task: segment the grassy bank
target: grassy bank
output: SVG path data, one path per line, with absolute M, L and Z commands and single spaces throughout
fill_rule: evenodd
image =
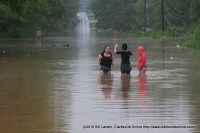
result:
M 188 40 L 187 42 L 187 46 L 191 48 L 200 49 L 200 23 L 195 29 L 191 36 Z

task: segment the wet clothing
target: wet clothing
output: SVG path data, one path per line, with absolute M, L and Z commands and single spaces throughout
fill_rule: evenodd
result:
M 111 68 L 112 60 L 112 55 L 111 52 L 109 57 L 105 56 L 104 57 L 104 53 L 101 53 L 102 58 L 100 64 L 102 66 L 108 67 Z
M 120 54 L 121 56 L 121 60 L 122 58 L 121 63 L 121 67 L 120 67 L 122 75 L 123 74 L 130 74 L 130 73 L 132 69 L 132 68 L 130 64 L 130 56 L 132 56 L 132 53 L 129 51 L 116 51 L 116 54 Z
M 144 68 L 145 70 L 147 66 L 146 63 L 147 57 L 144 50 L 143 46 L 139 46 L 137 50 L 138 50 L 140 57 L 139 55 L 138 62 L 138 70 L 142 70 Z
M 130 74 L 130 73 L 132 69 L 132 68 L 130 64 L 122 64 L 120 68 L 121 69 L 121 73 L 124 74 Z
M 107 67 L 102 65 L 100 69 L 105 73 L 109 72 L 111 69 L 112 68 Z
M 121 56 L 122 62 L 121 60 L 121 65 L 124 64 L 130 64 L 130 56 L 132 56 L 132 53 L 129 51 L 117 51 L 116 54 L 120 54 Z
M 101 70 L 105 72 L 103 73 L 106 73 L 111 70 L 112 60 L 112 54 L 110 53 L 109 52 L 110 56 L 109 57 L 105 56 L 103 52 L 101 54 L 102 58 L 100 63 L 101 67 Z

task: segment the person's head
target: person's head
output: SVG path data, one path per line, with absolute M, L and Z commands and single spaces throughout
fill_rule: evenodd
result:
M 137 51 L 138 49 L 138 52 L 140 55 L 144 53 L 145 51 L 144 52 L 144 47 L 142 46 L 138 46 Z
M 110 53 L 110 47 L 106 46 L 103 52 L 104 53 L 108 53 L 106 54 Z
M 127 50 L 127 44 L 125 42 L 122 46 L 123 51 L 124 50 Z

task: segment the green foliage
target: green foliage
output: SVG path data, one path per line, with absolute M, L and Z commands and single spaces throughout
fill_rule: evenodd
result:
M 1 2 L 10 8 L 10 10 L 14 13 L 18 14 L 18 15 L 22 14 L 25 10 L 26 6 L 26 2 L 30 0 L 2 0 Z
M 170 27 L 183 26 L 190 23 L 191 22 L 190 19 L 190 10 L 191 0 L 165 0 L 165 21 L 167 25 L 165 26 Z
M 191 38 L 189 39 L 187 45 L 188 43 L 188 47 L 195 48 L 196 48 L 200 49 L 200 23 L 195 30 Z
M 64 2 L 66 6 L 65 10 L 66 8 L 66 10 L 64 14 L 64 18 L 62 19 L 63 21 L 63 27 L 61 27 L 65 30 L 69 30 L 70 32 L 73 28 L 73 25 L 74 21 L 73 23 L 74 18 L 76 15 L 80 6 L 79 1 L 80 0 L 64 0 Z
M 70 23 L 70 19 L 72 21 L 76 14 L 78 10 L 79 6 L 78 0 L 2 0 L 0 3 L 0 37 L 26 37 L 35 36 L 37 30 L 41 30 L 47 32 L 61 32 L 65 30 Z
M 96 27 L 96 28 L 100 29 L 105 30 L 111 29 L 117 31 L 131 31 L 132 24 L 136 22 L 134 15 L 135 17 L 136 12 L 134 7 L 133 9 L 134 3 L 137 1 L 135 0 L 95 0 L 93 4 L 93 5 L 92 9 L 97 20 Z
M 165 35 L 169 37 L 177 37 L 179 34 L 179 32 L 175 29 L 171 27 L 167 28 L 167 30 L 165 31 Z
M 135 38 L 143 38 L 144 36 L 144 32 L 142 31 L 137 31 L 133 34 Z
M 164 15 L 164 24 L 165 32 L 161 31 L 162 29 L 162 5 L 161 0 L 153 0 L 147 1 L 145 6 L 145 0 L 95 0 L 93 4 L 93 11 L 98 22 L 97 23 L 96 28 L 107 30 L 111 29 L 112 30 L 118 30 L 124 32 L 130 32 L 136 36 L 143 36 L 144 21 L 146 17 L 146 29 L 148 29 L 146 35 L 150 35 L 154 39 L 159 39 L 163 36 L 172 37 L 177 37 L 181 35 L 184 36 L 191 32 L 195 24 L 200 22 L 200 0 L 164 0 L 164 9 L 163 7 Z M 198 26 L 192 35 L 188 43 L 190 47 L 200 48 L 200 39 L 199 41 L 200 35 L 200 26 Z M 146 15 L 144 12 L 144 8 L 146 8 Z
M 106 30 L 111 28 L 111 29 L 115 30 L 126 31 L 139 30 L 143 30 L 144 24 L 144 10 L 145 6 L 144 4 L 144 0 L 128 0 L 124 1 L 120 0 L 95 0 L 93 4 L 93 8 L 92 8 L 96 18 L 98 21 L 96 27 L 102 29 Z M 200 5 L 200 0 L 164 0 L 164 11 L 165 25 L 165 29 L 168 29 L 167 33 L 176 35 L 178 33 L 175 33 L 178 27 L 190 25 L 193 22 L 191 18 L 196 22 L 199 17 L 200 19 L 200 11 L 199 13 Z M 146 23 L 147 28 L 149 28 L 155 31 L 161 30 L 162 21 L 161 10 L 162 10 L 161 1 L 155 0 L 148 1 L 146 0 Z
M 200 0 L 191 0 L 191 10 L 190 14 L 192 21 L 196 22 L 199 21 L 200 17 L 200 10 L 199 12 L 200 6 Z
M 161 30 L 161 0 L 150 0 L 152 1 L 147 1 L 147 16 L 146 14 L 147 18 L 147 27 L 151 28 L 152 30 L 157 31 Z M 142 19 L 140 23 L 142 23 L 143 25 L 143 21 Z M 139 11 L 142 12 L 144 11 Z
M 10 36 L 12 37 L 16 35 L 14 33 L 16 29 L 20 29 L 18 28 L 23 26 L 22 24 L 24 23 L 24 19 L 23 18 L 18 16 L 17 14 L 12 12 L 9 6 L 0 3 L 0 36 L 2 37 L 6 36 Z
M 70 26 L 72 26 L 72 21 L 78 11 L 79 7 L 79 0 L 0 0 L 0 37 L 26 37 L 35 36 L 36 30 L 41 30 L 47 32 L 58 32 L 60 33 L 64 31 Z M 152 38 L 159 38 L 164 35 L 171 37 L 175 37 L 191 31 L 191 25 L 199 23 L 200 19 L 200 11 L 199 13 L 200 5 L 200 0 L 164 0 L 164 7 L 165 29 L 165 33 L 161 32 L 162 27 L 161 10 L 161 1 L 157 0 L 146 0 L 146 28 L 151 30 L 148 30 L 146 35 L 151 35 Z M 137 36 L 142 36 L 144 27 L 144 0 L 90 0 L 94 3 L 91 5 L 96 21 L 97 19 L 96 28 L 102 31 L 111 31 L 128 32 Z M 198 30 L 195 31 L 189 42 L 190 42 L 190 46 L 196 45 L 195 39 L 198 43 Z
M 155 31 L 151 33 L 151 37 L 153 40 L 157 40 L 161 38 L 163 34 L 162 32 L 156 31 L 155 33 Z

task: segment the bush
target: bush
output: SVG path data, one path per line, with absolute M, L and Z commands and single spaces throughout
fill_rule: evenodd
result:
M 187 46 L 192 48 L 196 48 L 200 49 L 200 24 L 199 24 L 194 31 L 192 35 L 188 41 Z
M 165 30 L 165 35 L 169 37 L 176 37 L 180 34 L 178 32 L 175 28 L 169 27 L 171 28 L 167 28 L 166 32 Z
M 151 37 L 152 39 L 156 40 L 160 39 L 163 35 L 164 34 L 160 31 L 161 32 L 157 31 L 154 31 L 156 32 L 152 32 Z

